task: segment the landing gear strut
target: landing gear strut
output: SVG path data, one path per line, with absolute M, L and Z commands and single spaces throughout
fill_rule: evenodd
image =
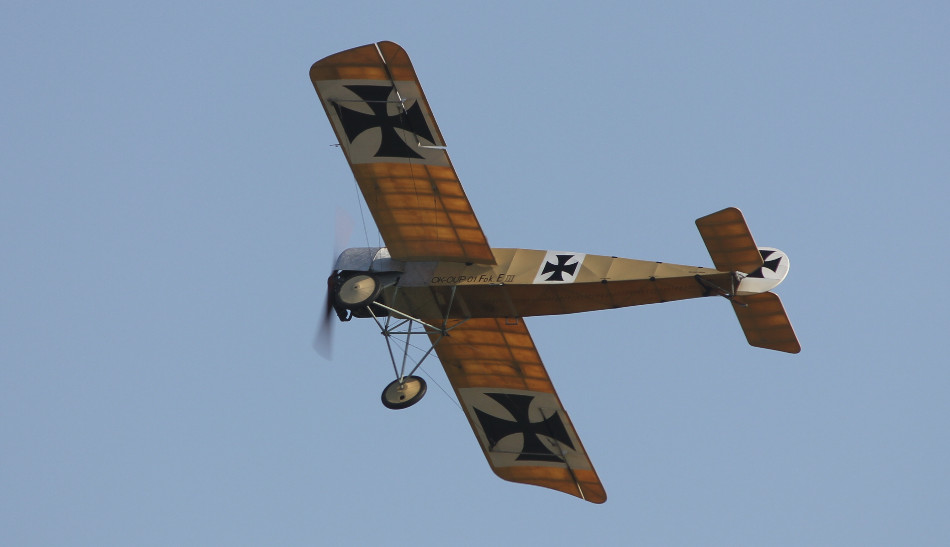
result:
M 388 305 L 379 300 L 372 301 L 372 305 L 364 308 L 373 317 L 386 341 L 396 378 L 382 392 L 381 399 L 384 406 L 390 409 L 402 409 L 414 405 L 425 395 L 427 389 L 425 381 L 420 377 L 414 375 L 424 361 L 434 350 L 439 341 L 453 329 L 468 320 L 463 319 L 452 325 L 448 324 L 450 311 L 454 301 L 456 287 L 452 287 L 452 293 L 440 327 L 411 316 L 395 307 L 399 292 L 399 286 L 397 281 Z M 366 279 L 356 279 L 352 293 L 342 289 L 339 294 L 354 295 L 352 299 L 364 298 L 370 294 L 379 294 L 377 289 L 368 285 Z M 431 334 L 435 340 L 430 341 L 427 349 L 415 346 L 411 342 L 420 338 L 429 341 Z M 410 356 L 414 349 L 422 353 L 421 357 Z M 383 321 L 374 308 L 386 313 Z M 358 292 L 362 296 L 355 296 Z
M 334 309 L 342 321 L 348 321 L 353 317 L 373 317 L 385 339 L 396 379 L 388 384 L 381 394 L 382 405 L 390 409 L 402 409 L 414 405 L 424 396 L 427 390 L 426 382 L 415 374 L 425 360 L 434 350 L 439 341 L 452 330 L 466 322 L 467 318 L 449 324 L 450 313 L 456 296 L 456 286 L 452 287 L 448 304 L 445 308 L 444 316 L 431 322 L 414 317 L 396 307 L 400 291 L 399 282 L 400 272 L 374 272 L 340 271 L 330 278 L 330 291 Z M 420 339 L 425 341 L 418 347 L 414 342 Z

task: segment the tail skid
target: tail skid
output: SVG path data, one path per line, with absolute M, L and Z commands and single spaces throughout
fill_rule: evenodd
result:
M 738 319 L 750 345 L 758 347 L 791 353 L 799 353 L 801 348 L 779 297 L 769 291 L 778 285 L 788 273 L 789 264 L 787 255 L 777 249 L 766 247 L 757 247 L 741 212 L 736 208 L 728 208 L 696 220 L 696 224 L 711 256 L 717 270 L 733 272 L 737 282 L 733 294 L 729 296 Z

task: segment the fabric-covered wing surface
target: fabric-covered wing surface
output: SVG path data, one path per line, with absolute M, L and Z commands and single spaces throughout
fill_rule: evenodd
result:
M 444 148 L 445 143 L 433 117 L 408 56 L 399 45 L 389 42 L 379 42 L 338 53 L 316 62 L 311 68 L 310 76 L 370 210 L 392 257 L 400 261 L 433 260 L 494 264 L 494 257 Z
M 554 389 L 523 320 L 485 318 L 467 320 L 440 339 L 439 333 L 429 333 L 438 355 L 493 471 L 502 479 L 555 489 L 595 503 L 606 501 L 606 493 Z

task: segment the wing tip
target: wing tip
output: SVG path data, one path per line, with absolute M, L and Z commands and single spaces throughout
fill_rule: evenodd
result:
M 491 465 L 492 470 L 496 476 L 506 481 L 521 484 L 536 486 L 564 493 L 594 504 L 603 504 L 607 499 L 607 494 L 594 469 L 580 470 L 557 466 L 550 467 L 542 466 L 498 467 Z

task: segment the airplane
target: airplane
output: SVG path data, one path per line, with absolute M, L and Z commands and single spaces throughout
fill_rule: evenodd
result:
M 446 146 L 407 53 L 397 44 L 384 41 L 336 53 L 312 64 L 310 78 L 386 247 L 347 248 L 338 255 L 329 277 L 325 314 L 318 332 L 318 348 L 327 353 L 330 328 L 336 320 L 373 319 L 385 337 L 396 377 L 381 393 L 382 404 L 391 409 L 405 409 L 418 402 L 427 391 L 425 380 L 415 374 L 428 355 L 436 354 L 493 472 L 504 480 L 550 488 L 597 504 L 606 501 L 606 492 L 554 388 L 524 321 L 526 317 L 567 314 L 713 296 L 728 298 L 750 345 L 796 354 L 801 348 L 779 297 L 771 291 L 788 275 L 788 256 L 776 248 L 756 246 L 740 210 L 731 207 L 695 220 L 715 267 L 707 268 L 563 251 L 490 247 L 448 156 Z M 419 358 L 418 340 L 427 341 Z

